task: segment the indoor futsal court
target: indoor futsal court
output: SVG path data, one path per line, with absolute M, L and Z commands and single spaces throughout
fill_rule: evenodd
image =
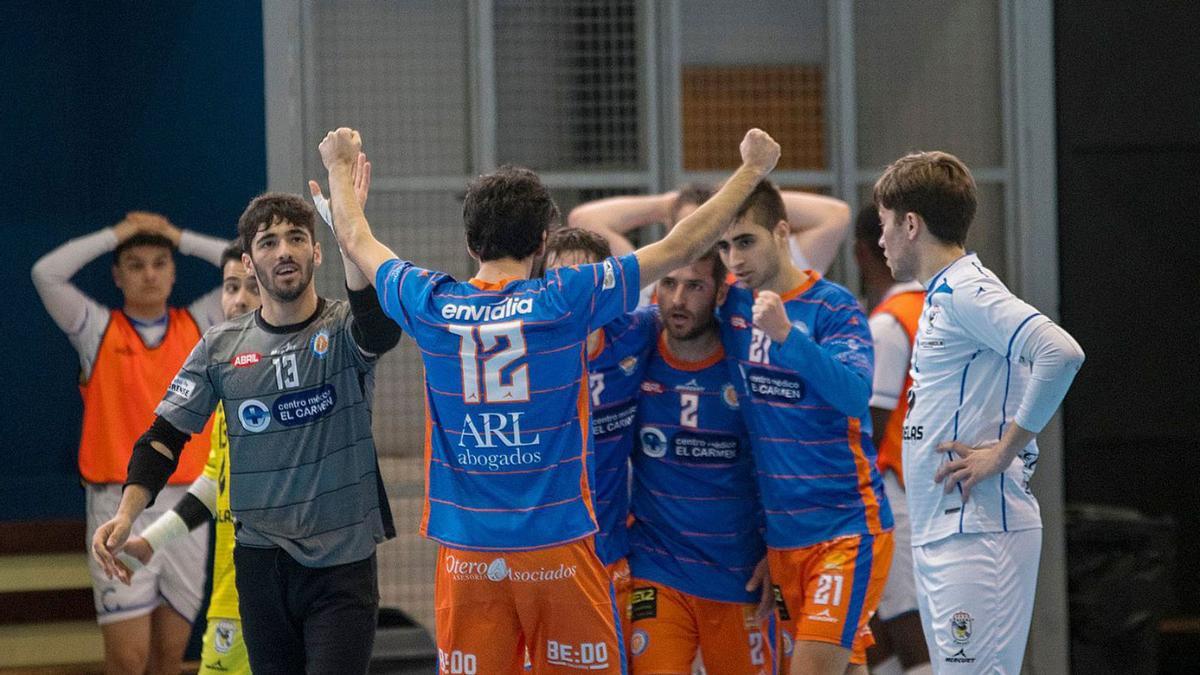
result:
M 3 3 L 4 255 L 4 443 L 0 459 L 0 673 L 372 673 L 474 675 L 613 673 L 640 675 L 1167 674 L 1200 672 L 1200 374 L 1186 355 L 1198 346 L 1197 199 L 1200 195 L 1200 2 L 1091 0 L 239 0 L 154 2 L 15 0 Z

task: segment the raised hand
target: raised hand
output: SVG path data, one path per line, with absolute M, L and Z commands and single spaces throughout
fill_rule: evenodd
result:
M 779 345 L 785 342 L 792 327 L 786 312 L 782 299 L 777 293 L 770 291 L 761 291 L 756 295 L 752 313 L 753 324 L 759 328 L 770 337 L 772 341 Z
M 323 163 L 327 170 L 332 170 L 337 166 L 347 167 L 353 170 L 361 153 L 362 142 L 359 132 L 346 127 L 342 127 L 328 133 L 319 145 L 319 149 Z
M 746 134 L 739 147 L 743 163 L 757 171 L 761 175 L 765 175 L 773 169 L 778 161 L 781 151 L 779 144 L 772 139 L 766 132 L 756 128 L 751 128 Z

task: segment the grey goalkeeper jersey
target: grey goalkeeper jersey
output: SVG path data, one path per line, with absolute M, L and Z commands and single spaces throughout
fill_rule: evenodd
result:
M 304 324 L 280 327 L 266 325 L 257 311 L 210 328 L 194 349 L 155 412 L 177 428 L 198 434 L 219 401 L 224 401 L 230 446 L 230 497 L 238 544 L 255 547 L 280 547 L 300 563 L 315 568 L 356 562 L 371 556 L 377 544 L 395 535 L 391 515 L 381 479 L 370 425 L 375 357 L 362 352 L 351 335 L 353 319 L 348 302 L 322 299 L 315 317 Z

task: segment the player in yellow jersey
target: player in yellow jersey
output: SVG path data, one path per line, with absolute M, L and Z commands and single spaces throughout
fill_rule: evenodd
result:
M 211 517 L 215 519 L 216 526 L 211 598 L 207 615 L 207 626 L 203 641 L 200 673 L 250 673 L 248 657 L 242 639 L 233 561 L 234 529 L 229 500 L 229 446 L 224 408 L 218 406 L 214 416 L 210 452 L 202 474 L 189 488 L 188 493 L 174 508 L 153 523 L 138 537 L 131 537 L 124 551 L 142 564 L 148 564 L 155 551 Z M 257 281 L 242 262 L 242 247 L 235 242 L 222 253 L 222 309 L 227 320 L 257 309 L 260 305 Z M 234 368 L 253 365 L 233 363 Z

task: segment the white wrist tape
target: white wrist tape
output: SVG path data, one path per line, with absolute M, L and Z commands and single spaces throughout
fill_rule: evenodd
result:
M 187 525 L 179 514 L 172 510 L 161 516 L 143 531 L 141 535 L 156 553 L 161 551 L 170 541 L 187 536 L 189 532 Z

